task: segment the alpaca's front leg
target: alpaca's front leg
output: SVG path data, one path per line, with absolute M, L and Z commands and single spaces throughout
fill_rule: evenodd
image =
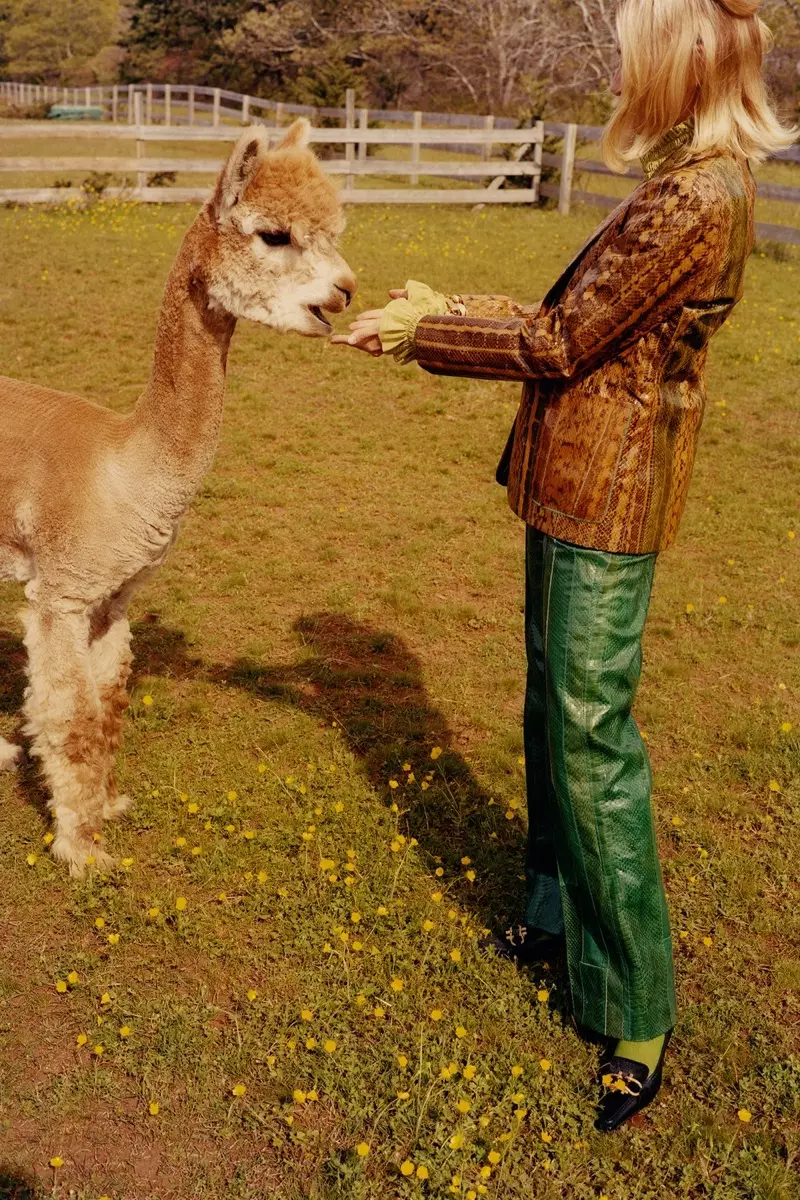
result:
M 113 621 L 103 633 L 92 641 L 89 650 L 91 668 L 97 691 L 102 714 L 104 743 L 108 752 L 104 812 L 106 820 L 120 815 L 130 806 L 130 798 L 117 792 L 115 773 L 115 758 L 122 742 L 123 717 L 129 703 L 126 689 L 132 662 L 130 646 L 131 633 L 128 619 L 121 617 Z
M 110 750 L 106 744 L 102 706 L 91 668 L 88 613 L 64 602 L 47 605 L 35 604 L 25 616 L 26 633 L 25 640 L 29 661 L 29 684 L 25 699 L 26 733 L 32 738 L 31 754 L 39 759 L 51 793 L 49 803 L 55 822 L 54 856 L 68 863 L 72 875 L 82 874 L 90 858 L 100 867 L 108 867 L 113 861 L 101 847 L 100 840 L 109 773 Z
M 15 770 L 21 761 L 22 753 L 22 747 L 11 743 L 0 737 L 0 771 L 11 771 Z

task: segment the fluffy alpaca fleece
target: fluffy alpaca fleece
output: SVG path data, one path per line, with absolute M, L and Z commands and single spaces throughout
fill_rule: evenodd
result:
M 121 742 L 131 656 L 127 609 L 132 596 L 169 554 L 182 518 L 212 461 L 221 421 L 228 346 L 238 317 L 248 317 L 278 330 L 325 337 L 331 330 L 323 312 L 342 312 L 356 290 L 355 279 L 335 247 L 343 225 L 337 191 L 307 147 L 308 123 L 298 121 L 272 151 L 262 127 L 245 130 L 219 177 L 214 194 L 189 229 L 170 272 L 161 309 L 149 382 L 132 413 L 124 416 L 71 395 L 0 377 L 0 578 L 24 582 L 28 606 L 23 616 L 28 663 L 24 729 L 48 787 L 55 833 L 51 851 L 78 875 L 91 863 L 104 868 L 112 863 L 102 844 L 102 822 L 123 813 L 130 801 L 115 788 L 115 756 Z M 0 739 L 0 770 L 18 765 L 21 748 Z

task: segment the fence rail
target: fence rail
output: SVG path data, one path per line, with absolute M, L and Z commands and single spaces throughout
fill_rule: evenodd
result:
M 116 139 L 135 142 L 135 156 L 0 157 L 1 173 L 81 171 L 135 175 L 135 182 L 106 190 L 106 194 L 154 202 L 203 201 L 209 188 L 148 186 L 147 178 L 166 173 L 208 175 L 217 172 L 220 159 L 148 156 L 148 142 L 226 142 L 232 140 L 244 124 L 266 123 L 270 138 L 279 138 L 283 124 L 301 114 L 324 124 L 312 129 L 312 141 L 341 150 L 344 156 L 326 161 L 329 173 L 346 176 L 342 196 L 345 203 L 402 203 L 515 204 L 538 203 L 541 197 L 556 198 L 562 215 L 577 201 L 613 209 L 620 198 L 575 185 L 575 175 L 613 175 L 605 163 L 577 157 L 578 142 L 597 142 L 603 133 L 600 127 L 546 122 L 521 129 L 513 118 L 414 111 L 356 108 L 354 92 L 348 91 L 344 107 L 316 107 L 263 99 L 222 89 L 189 84 L 139 84 L 67 88 L 0 80 L 0 100 L 22 107 L 60 103 L 99 110 L 105 122 L 26 122 L 22 136 L 18 126 L 0 125 L 0 146 L 4 138 Z M 81 198 L 81 187 L 0 188 L 0 201 L 37 202 Z M 761 182 L 760 198 L 800 204 L 800 187 Z M 800 245 L 800 230 L 790 225 L 758 224 L 759 236 Z M 408 177 L 409 186 L 370 188 L 355 186 L 360 178 Z M 407 147 L 408 159 L 381 159 L 369 154 L 371 148 Z M 472 185 L 462 188 L 418 187 L 422 177 Z M 429 160 L 422 157 L 423 147 L 475 161 Z M 800 145 L 776 155 L 774 160 L 800 164 Z M 558 170 L 558 183 L 543 181 L 544 168 Z M 631 170 L 630 178 L 641 178 L 641 171 Z M 510 179 L 523 186 L 505 187 Z

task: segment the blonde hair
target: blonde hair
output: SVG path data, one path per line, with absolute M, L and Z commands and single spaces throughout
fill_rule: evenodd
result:
M 694 122 L 693 138 L 683 151 L 687 160 L 724 150 L 758 162 L 795 141 L 797 130 L 784 126 L 772 109 L 763 76 L 763 59 L 771 44 L 771 33 L 758 14 L 762 0 L 622 0 L 616 17 L 622 62 L 622 96 L 604 135 L 604 154 L 609 167 L 624 172 L 628 163 L 649 153 L 669 129 L 691 116 Z

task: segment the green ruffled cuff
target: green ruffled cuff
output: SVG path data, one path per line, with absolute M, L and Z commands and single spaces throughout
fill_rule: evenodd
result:
M 408 299 L 393 300 L 385 307 L 379 331 L 379 335 L 384 353 L 393 355 L 398 364 L 408 364 L 416 359 L 414 340 L 417 324 L 422 317 L 433 315 L 445 315 L 451 311 L 447 297 L 434 291 L 428 285 L 410 279 L 406 284 Z

